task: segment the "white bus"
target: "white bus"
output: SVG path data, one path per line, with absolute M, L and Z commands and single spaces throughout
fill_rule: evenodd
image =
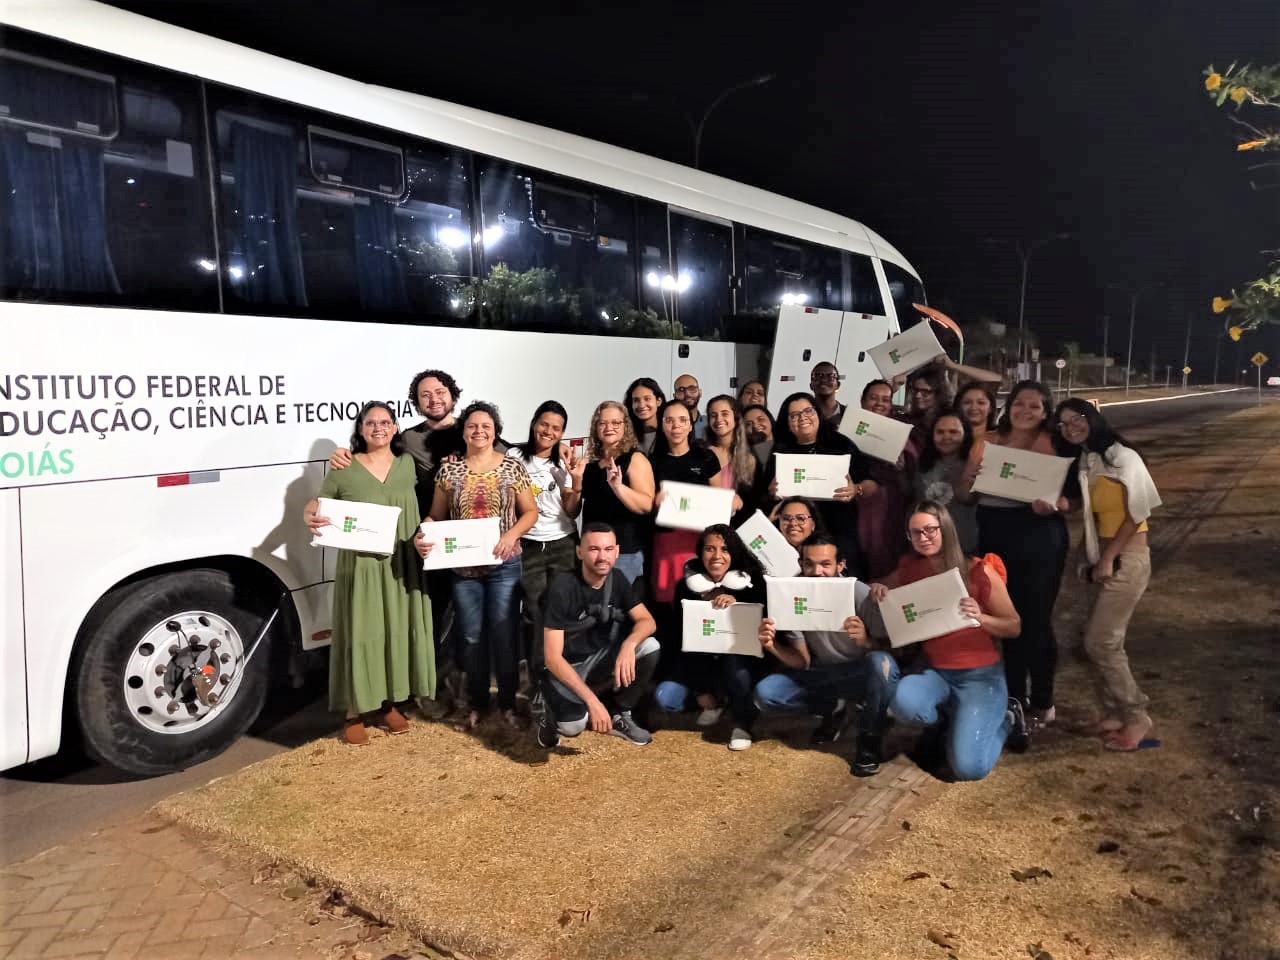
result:
M 406 388 L 418 369 L 448 369 L 469 398 L 496 401 L 517 436 L 538 402 L 555 397 L 570 410 L 569 435 L 582 436 L 598 400 L 620 397 L 632 378 L 696 375 L 707 398 L 749 378 L 767 378 L 774 399 L 807 385 L 812 363 L 835 358 L 854 385 L 865 379 L 860 351 L 890 334 L 924 292 L 917 274 L 898 251 L 860 223 L 779 196 L 618 148 L 443 102 L 359 83 L 85 0 L 8 0 L 0 10 L 0 611 L 0 769 L 54 754 L 67 720 L 94 757 L 135 774 L 155 774 L 209 758 L 249 728 L 267 695 L 269 652 L 326 643 L 333 558 L 310 546 L 300 508 L 318 489 L 330 450 L 345 443 L 360 402 L 392 399 L 401 418 L 416 419 Z M 211 667 L 219 680 L 208 704 L 196 697 L 191 676 Z

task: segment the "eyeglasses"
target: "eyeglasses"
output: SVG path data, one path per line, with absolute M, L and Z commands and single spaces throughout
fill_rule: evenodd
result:
M 939 533 L 941 525 L 933 524 L 918 528 L 909 528 L 908 533 L 910 538 L 914 540 L 933 540 Z
M 364 420 L 364 426 L 376 429 L 389 429 L 394 425 L 393 421 L 383 419 L 383 420 Z
M 791 515 L 780 515 L 779 522 L 783 524 L 803 524 L 808 522 L 813 518 L 809 515 L 805 514 L 795 514 Z
M 1061 417 L 1059 421 L 1059 429 L 1077 428 L 1078 427 L 1087 426 L 1087 419 L 1082 416 L 1073 416 L 1071 417 Z
M 695 384 L 696 385 L 677 387 L 674 390 L 674 395 L 685 395 L 691 393 L 695 393 L 699 392 L 699 386 Z
M 829 373 L 825 374 L 815 374 L 811 376 L 811 382 L 819 383 L 838 382 L 840 378 L 838 374 Z
M 817 414 L 815 409 L 810 406 L 798 411 L 788 413 L 787 419 L 791 422 L 797 422 L 801 420 L 816 418 Z
M 602 420 L 598 422 L 600 426 L 615 429 L 621 429 L 624 425 L 624 420 Z

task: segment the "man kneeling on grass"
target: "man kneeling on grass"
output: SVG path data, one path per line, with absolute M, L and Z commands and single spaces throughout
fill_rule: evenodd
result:
M 657 626 L 650 612 L 637 600 L 627 579 L 614 568 L 619 553 L 615 531 L 605 523 L 588 523 L 576 552 L 581 564 L 574 572 L 558 574 L 545 593 L 544 643 L 545 669 L 541 685 L 545 708 L 537 733 L 538 744 L 549 749 L 559 745 L 560 736 L 579 736 L 588 726 L 598 733 L 608 733 L 640 746 L 650 743 L 653 736 L 634 721 L 631 712 L 649 686 L 657 666 L 660 647 L 653 635 Z
M 860 702 L 852 772 L 857 776 L 871 776 L 879 771 L 883 728 L 889 692 L 887 678 L 892 661 L 888 653 L 871 650 L 865 618 L 879 622 L 877 605 L 869 600 L 869 589 L 859 581 L 854 588 L 858 614 L 846 618 L 840 631 L 778 631 L 772 618 L 762 619 L 758 638 L 764 650 L 779 660 L 786 669 L 766 676 L 755 686 L 755 703 L 764 712 L 806 712 L 819 714 L 820 721 L 811 738 L 814 745 L 838 740 L 848 719 L 848 705 Z M 813 534 L 800 545 L 801 576 L 822 578 L 844 576 L 845 562 L 836 543 L 825 535 Z

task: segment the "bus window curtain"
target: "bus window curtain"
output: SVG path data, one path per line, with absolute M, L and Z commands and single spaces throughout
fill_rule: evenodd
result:
M 242 276 L 233 280 L 237 294 L 251 303 L 305 307 L 307 302 L 297 218 L 297 139 L 233 120 L 230 133 L 234 184 L 234 208 L 239 219 L 229 224 L 230 240 L 229 249 L 242 251 L 245 259 Z
M 79 139 L 73 136 L 0 129 L 0 211 L 6 224 L 3 231 L 4 249 L 0 258 L 0 281 L 6 289 L 37 292 L 69 292 L 120 293 L 108 246 L 103 144 Z M 56 88 L 44 92 L 52 98 L 57 96 Z
M 395 220 L 396 203 L 381 197 L 358 198 L 354 206 L 354 255 L 361 306 L 365 309 L 388 312 L 408 310 L 408 300 L 404 274 L 404 261 L 399 252 Z M 361 151 L 352 155 L 351 175 L 359 182 L 371 182 L 378 172 Z

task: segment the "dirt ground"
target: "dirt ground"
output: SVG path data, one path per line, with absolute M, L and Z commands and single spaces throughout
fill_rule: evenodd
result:
M 1167 504 L 1153 523 L 1156 575 L 1131 629 L 1129 649 L 1140 682 L 1150 696 L 1160 747 L 1128 755 L 1107 754 L 1097 741 L 1050 731 L 1024 756 L 1006 756 L 982 783 L 950 785 L 903 824 L 902 836 L 851 873 L 815 892 L 783 955 L 812 958 L 1024 957 L 1261 960 L 1280 957 L 1280 504 L 1280 405 L 1234 414 L 1207 433 L 1162 441 L 1146 451 Z M 787 845 L 851 784 L 845 755 L 808 749 L 805 726 L 794 726 L 738 755 L 692 731 L 664 731 L 643 751 L 611 738 L 585 735 L 548 757 L 524 737 L 477 741 L 440 725 L 415 724 L 412 733 L 352 751 L 334 740 L 319 741 L 163 803 L 161 814 L 233 843 L 252 862 L 279 861 L 342 891 L 348 900 L 441 947 L 476 956 L 596 958 L 671 955 L 692 930 L 703 943 L 763 921 L 748 905 Z M 1083 670 L 1065 653 L 1059 681 L 1060 714 L 1081 713 L 1090 706 Z M 1059 606 L 1063 642 L 1079 628 L 1081 590 L 1068 578 Z

